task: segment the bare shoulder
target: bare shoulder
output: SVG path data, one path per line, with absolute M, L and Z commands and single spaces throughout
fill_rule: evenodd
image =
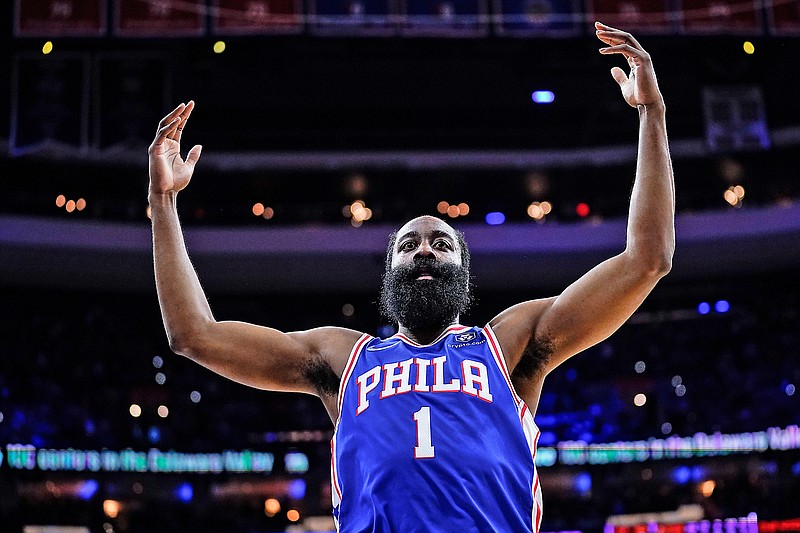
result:
M 552 340 L 540 335 L 536 335 L 537 327 L 540 318 L 553 304 L 557 297 L 551 297 L 526 301 L 508 308 L 491 320 L 490 324 L 497 337 L 510 370 L 517 375 L 524 374 L 529 378 L 534 374 L 545 368 L 549 354 L 552 350 Z

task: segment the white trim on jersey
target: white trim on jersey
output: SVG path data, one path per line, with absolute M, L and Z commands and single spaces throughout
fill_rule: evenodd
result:
M 468 326 L 464 326 L 459 324 L 449 326 L 449 327 L 440 334 L 435 340 L 428 344 L 421 344 L 414 341 L 410 339 L 401 333 L 397 333 L 389 338 L 397 338 L 412 346 L 417 347 L 426 347 L 434 345 L 446 336 L 456 331 L 460 331 L 468 329 L 472 329 Z
M 491 326 L 487 324 L 483 329 L 488 341 L 489 347 L 496 363 L 502 373 L 516 403 L 522 428 L 531 453 L 531 459 L 534 463 L 534 477 L 531 484 L 533 501 L 532 516 L 532 523 L 534 527 L 534 531 L 539 532 L 543 511 L 543 504 L 541 487 L 538 472 L 535 466 L 535 458 L 540 431 L 534 420 L 532 413 L 526 404 L 517 393 L 513 385 L 502 349 Z
M 365 344 L 374 337 L 367 334 L 362 334 L 362 336 L 355 342 L 346 362 L 345 369 L 340 380 L 339 393 L 337 402 L 338 412 L 337 419 L 334 426 L 334 431 L 331 441 L 331 481 L 332 489 L 331 493 L 333 509 L 336 509 L 341 503 L 342 495 L 336 461 L 336 434 L 341 416 L 342 405 L 347 383 L 356 365 L 359 356 Z M 338 520 L 335 518 L 337 532 L 339 528 Z
M 341 412 L 344 395 L 347 383 L 357 362 L 359 356 L 365 343 L 374 338 L 370 335 L 365 333 L 356 341 L 349 355 L 343 372 L 340 381 L 337 403 L 338 413 L 334 429 L 337 427 L 341 418 Z

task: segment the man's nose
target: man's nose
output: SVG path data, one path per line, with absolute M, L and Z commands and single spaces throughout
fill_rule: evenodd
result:
M 430 244 L 426 242 L 422 242 L 418 248 L 415 255 L 419 257 L 428 257 L 434 255 L 433 250 Z

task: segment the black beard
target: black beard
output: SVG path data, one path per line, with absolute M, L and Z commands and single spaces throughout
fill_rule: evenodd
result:
M 384 274 L 380 302 L 381 312 L 388 318 L 413 331 L 427 331 L 448 326 L 467 310 L 472 302 L 468 268 L 450 263 L 438 262 L 431 258 L 415 258 L 413 264 L 400 265 Z M 423 280 L 417 279 L 424 269 L 434 278 Z

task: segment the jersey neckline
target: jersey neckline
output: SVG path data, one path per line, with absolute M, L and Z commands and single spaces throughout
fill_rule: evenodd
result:
M 437 343 L 450 334 L 457 331 L 462 331 L 466 329 L 472 329 L 472 327 L 459 324 L 453 324 L 447 328 L 433 341 L 427 344 L 421 344 L 416 342 L 399 332 L 384 340 L 398 339 L 414 347 L 428 347 Z

